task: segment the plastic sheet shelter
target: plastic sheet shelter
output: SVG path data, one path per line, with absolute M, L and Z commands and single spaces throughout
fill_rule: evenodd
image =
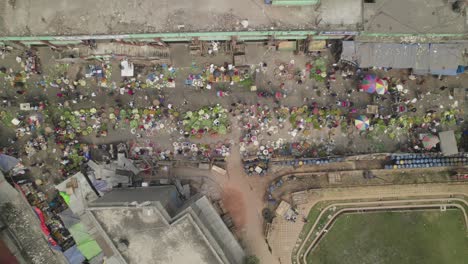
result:
M 0 170 L 4 172 L 7 172 L 14 168 L 19 162 L 20 161 L 16 158 L 8 155 L 2 154 L 0 154 Z
M 444 155 L 453 155 L 458 153 L 458 148 L 453 129 L 449 131 L 439 132 L 440 146 L 441 150 Z
M 85 258 L 81 252 L 78 249 L 77 245 L 75 245 L 65 251 L 64 254 L 64 255 L 67 259 L 67 261 L 71 264 L 80 264 L 84 262 Z
M 82 223 L 78 223 L 69 228 L 69 229 L 70 234 L 72 235 L 76 243 L 79 250 L 87 260 L 89 260 L 101 253 L 102 251 L 97 242 L 91 236 L 88 232 L 88 231 L 84 226 Z

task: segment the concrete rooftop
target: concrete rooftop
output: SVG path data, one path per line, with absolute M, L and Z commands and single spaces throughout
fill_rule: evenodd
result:
M 337 31 L 362 31 L 371 35 L 375 33 L 383 35 L 394 34 L 467 34 L 466 10 L 459 13 L 453 11 L 451 5 L 443 0 L 375 0 L 375 3 L 363 3 L 363 0 L 322 0 L 318 6 L 293 6 L 289 7 L 265 5 L 263 0 L 191 0 L 160 0 L 156 1 L 144 0 L 125 1 L 121 0 L 96 1 L 88 0 L 75 1 L 69 0 L 37 0 L 33 1 L 17 0 L 0 0 L 0 37 L 102 35 L 158 33 L 249 31 L 316 31 L 320 32 Z M 248 21 L 248 26 L 244 28 L 241 23 L 244 19 Z
M 129 263 L 152 263 L 177 264 L 181 263 L 202 264 L 216 264 L 223 263 L 210 245 L 202 232 L 189 214 L 183 216 L 174 222 L 169 224 L 157 207 L 151 207 L 133 208 L 118 207 L 110 208 L 94 208 L 91 212 L 118 249 L 125 260 Z M 121 239 L 128 240 L 128 248 L 120 248 L 119 249 L 118 244 Z
M 441 0 L 376 0 L 375 3 L 364 3 L 363 13 L 364 17 L 364 31 L 371 33 L 401 33 L 424 34 L 436 33 L 439 34 L 449 34 L 466 33 L 466 19 L 464 15 L 465 12 L 457 13 L 453 11 L 451 5 L 447 4 L 447 1 Z
M 322 4 L 316 11 L 314 6 L 292 7 L 282 7 L 265 5 L 263 0 L 191 0 L 160 0 L 156 1 L 144 0 L 134 0 L 130 1 L 118 0 L 99 1 L 87 0 L 74 1 L 70 0 L 37 0 L 33 1 L 17 0 L 0 0 L 0 36 L 71 35 L 104 34 L 141 33 L 216 31 L 257 30 L 291 30 L 316 29 L 318 24 L 326 30 L 330 27 L 345 30 L 355 30 L 357 24 L 362 21 L 361 13 L 361 0 L 322 0 Z M 240 22 L 246 18 L 250 24 L 244 29 Z M 184 25 L 184 29 L 179 29 L 178 25 Z
M 94 206 L 119 206 L 128 204 L 134 202 L 140 203 L 147 202 L 153 202 L 157 201 L 171 214 L 176 211 L 176 209 L 182 205 L 182 202 L 178 196 L 178 193 L 176 187 L 172 185 L 165 186 L 156 186 L 141 188 L 114 188 L 111 192 L 107 193 L 102 197 L 94 201 L 89 205 Z

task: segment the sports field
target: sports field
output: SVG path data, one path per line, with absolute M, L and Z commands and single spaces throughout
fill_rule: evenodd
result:
M 346 214 L 339 217 L 329 231 L 314 250 L 307 257 L 308 263 L 337 264 L 392 264 L 396 263 L 403 264 L 457 264 L 468 263 L 468 237 L 461 211 L 457 210 L 448 210 L 444 212 L 433 211 L 389 212 L 357 214 Z

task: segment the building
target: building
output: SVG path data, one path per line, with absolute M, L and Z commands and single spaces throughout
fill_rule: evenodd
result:
M 112 173 L 103 173 L 104 165 L 91 163 L 92 173 L 88 176 L 78 173 L 55 187 L 60 191 L 68 193 L 69 210 L 60 214 L 60 217 L 75 239 L 82 254 L 92 256 L 91 262 L 96 263 L 105 259 L 107 263 L 188 263 L 239 264 L 243 262 L 244 254 L 243 250 L 233 235 L 210 202 L 207 197 L 200 195 L 191 196 L 188 200 L 175 185 L 167 185 L 140 187 L 124 187 L 103 191 L 97 190 L 95 177 L 113 182 Z M 117 173 L 110 166 L 107 171 Z M 74 188 L 70 188 L 72 182 L 76 184 Z M 80 236 L 85 236 L 89 239 L 81 239 Z M 104 177 L 98 175 L 108 175 Z
M 115 190 L 90 204 L 83 218 L 98 230 L 97 234 L 102 238 L 104 255 L 114 263 L 205 263 L 209 264 L 242 263 L 244 256 L 244 252 L 209 201 L 206 196 L 195 196 L 183 205 L 177 194 L 177 188 L 170 186 L 149 187 Z

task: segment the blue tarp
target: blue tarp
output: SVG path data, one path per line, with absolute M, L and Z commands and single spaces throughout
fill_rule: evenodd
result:
M 85 259 L 85 258 L 82 253 L 78 250 L 77 245 L 75 245 L 73 246 L 64 252 L 64 254 L 70 264 L 82 264 Z
M 454 69 L 435 70 L 430 70 L 430 74 L 433 75 L 442 75 L 451 76 L 455 76 L 459 73 L 457 73 L 457 68 L 452 68 Z
M 80 220 L 78 216 L 76 216 L 69 208 L 59 213 L 59 215 L 61 220 L 66 228 L 70 228 L 74 225 L 80 222 Z
M 0 154 L 0 170 L 4 171 L 2 172 L 7 172 L 14 168 L 19 162 L 19 160 L 14 157 L 8 155 L 2 154 Z

